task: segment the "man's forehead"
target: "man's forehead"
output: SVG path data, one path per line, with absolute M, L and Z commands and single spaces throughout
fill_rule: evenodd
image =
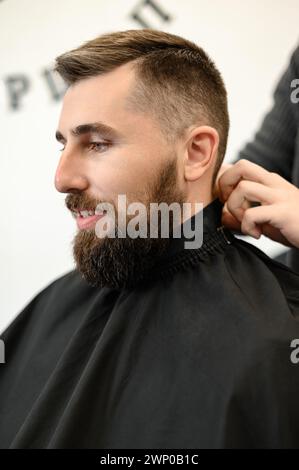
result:
M 81 80 L 68 88 L 63 99 L 62 107 L 60 117 L 59 127 L 65 127 L 65 123 L 72 121 L 72 125 L 88 122 L 94 122 L 98 120 L 115 121 L 123 122 L 130 119 L 129 113 L 126 104 L 126 100 L 131 92 L 130 88 L 134 78 L 128 67 L 126 68 L 122 66 L 109 73 Z
M 87 78 L 79 81 L 69 87 L 65 94 L 64 100 L 67 104 L 75 99 L 84 99 L 93 101 L 95 97 L 99 97 L 104 104 L 108 98 L 110 103 L 113 98 L 117 103 L 120 100 L 125 99 L 132 90 L 135 80 L 135 76 L 131 65 L 125 64 L 125 65 L 118 67 L 110 72 Z

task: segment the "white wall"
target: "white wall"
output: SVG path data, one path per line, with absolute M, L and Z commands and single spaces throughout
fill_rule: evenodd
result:
M 43 68 L 51 66 L 55 56 L 104 32 L 142 27 L 130 14 L 142 2 L 134 0 L 59 0 L 1 0 L 0 5 L 0 47 L 1 55 L 0 78 L 0 163 L 2 212 L 0 220 L 1 237 L 0 254 L 1 269 L 0 274 L 0 332 L 35 295 L 51 281 L 73 268 L 70 243 L 76 230 L 73 222 L 64 206 L 65 195 L 57 193 L 53 185 L 55 169 L 59 158 L 58 145 L 54 139 L 61 103 L 52 101 L 42 73 Z M 298 0 L 243 0 L 179 1 L 161 0 L 156 2 L 164 12 L 170 15 L 171 21 L 165 22 L 148 5 L 142 13 L 149 26 L 180 35 L 197 42 L 210 54 L 222 72 L 228 89 L 231 121 L 231 128 L 227 158 L 228 162 L 252 135 L 271 103 L 271 92 L 298 41 L 298 29 L 299 7 Z M 19 110 L 9 110 L 8 94 L 4 83 L 6 76 L 17 73 L 27 74 L 30 79 L 31 87 L 24 96 Z M 269 253 L 278 252 L 282 247 L 262 242 L 262 247 Z

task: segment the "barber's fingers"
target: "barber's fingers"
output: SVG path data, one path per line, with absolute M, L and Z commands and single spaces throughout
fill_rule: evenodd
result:
M 273 203 L 277 200 L 277 196 L 274 190 L 262 184 L 251 181 L 242 180 L 235 188 L 227 199 L 226 204 L 228 210 L 235 218 L 241 222 L 243 217 L 244 212 L 248 210 L 251 206 L 251 202 L 255 202 L 268 205 Z
M 222 224 L 229 229 L 244 235 L 249 235 L 258 239 L 262 234 L 275 241 L 283 244 L 287 246 L 299 246 L 299 239 L 296 245 L 296 238 L 291 242 L 287 237 L 283 235 L 280 228 L 275 228 L 274 224 L 279 227 L 280 223 L 277 217 L 277 209 L 276 205 L 252 207 L 245 211 L 241 222 L 236 219 L 227 209 L 225 204 L 222 214 Z
M 275 215 L 276 211 L 274 205 L 263 206 L 253 207 L 245 211 L 241 223 L 241 229 L 242 233 L 250 235 L 258 239 L 262 233 L 262 226 L 265 224 L 269 225 L 275 228 Z
M 240 222 L 228 211 L 227 206 L 226 204 L 225 204 L 222 211 L 222 224 L 227 228 L 241 233 L 241 222 Z
M 227 170 L 222 176 L 222 189 L 225 188 L 225 192 L 224 209 L 222 219 L 223 225 L 254 237 L 259 238 L 261 234 L 286 245 L 299 247 L 299 189 L 275 173 L 268 172 L 257 165 L 247 162 L 241 166 L 245 170 L 241 172 L 234 167 Z
M 242 206 L 241 206 L 243 210 L 245 210 L 251 207 L 252 207 L 251 202 L 249 200 L 245 199 L 244 199 L 242 203 Z
M 233 166 L 223 173 L 219 179 L 218 185 L 219 187 L 219 196 L 222 201 L 226 201 L 231 193 L 241 180 L 253 181 L 272 188 L 284 187 L 288 182 L 275 173 L 269 172 L 260 166 L 247 160 L 243 159 L 236 162 Z
M 244 235 L 248 234 L 258 239 L 262 234 L 275 241 L 288 246 L 299 246 L 299 239 L 297 226 L 293 231 L 291 226 L 289 225 L 290 231 L 286 230 L 284 234 L 284 223 L 281 216 L 281 212 L 278 208 L 276 204 L 273 205 L 253 207 L 247 210 L 244 214 L 241 225 L 241 230 Z
M 233 216 L 231 212 L 228 210 L 227 206 L 227 202 L 225 202 L 222 212 L 222 222 L 225 226 L 231 230 L 233 230 L 241 232 L 241 222 Z M 244 200 L 241 204 L 241 208 L 245 211 L 247 209 L 251 207 L 251 202 L 245 199 Z

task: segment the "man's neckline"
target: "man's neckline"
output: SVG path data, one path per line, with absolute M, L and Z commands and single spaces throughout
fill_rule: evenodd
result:
M 185 243 L 191 240 L 186 238 L 182 229 L 180 238 L 170 238 L 168 247 L 156 263 L 154 267 L 142 274 L 140 278 L 137 282 L 142 284 L 156 278 L 166 277 L 170 274 L 183 268 L 188 268 L 206 258 L 206 256 L 214 252 L 218 252 L 227 248 L 234 240 L 234 235 L 228 230 L 223 227 L 221 223 L 223 204 L 217 197 L 202 209 L 202 225 L 199 229 L 203 231 L 203 236 L 202 245 L 198 248 L 186 248 Z M 188 222 L 190 223 L 193 231 L 196 227 L 195 220 L 198 213 L 189 218 Z
M 223 205 L 219 199 L 220 198 L 216 198 L 203 208 L 203 209 L 189 218 L 184 224 L 190 224 L 192 232 L 196 230 L 196 218 L 200 211 L 202 213 L 202 226 L 198 228 L 203 231 L 203 245 L 208 235 L 216 232 L 217 228 L 221 227 L 221 221 L 222 211 Z M 185 250 L 185 242 L 191 241 L 184 235 L 184 230 L 181 230 L 181 237 L 177 238 L 171 238 L 168 248 L 160 259 L 167 258 Z

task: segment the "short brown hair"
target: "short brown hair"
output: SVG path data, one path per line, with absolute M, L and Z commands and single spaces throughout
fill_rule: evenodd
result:
M 219 134 L 218 156 L 214 171 L 213 185 L 224 157 L 226 149 L 229 127 L 229 118 L 227 104 L 227 95 L 224 83 L 220 73 L 205 51 L 194 43 L 179 36 L 150 28 L 134 29 L 104 34 L 84 43 L 79 47 L 56 57 L 55 69 L 69 86 L 80 80 L 109 72 L 125 63 L 133 61 L 136 79 L 136 86 L 128 102 L 130 109 L 149 114 L 158 121 L 162 132 L 168 142 L 172 143 L 178 138 L 183 136 L 185 131 L 189 126 L 207 124 L 215 128 Z

